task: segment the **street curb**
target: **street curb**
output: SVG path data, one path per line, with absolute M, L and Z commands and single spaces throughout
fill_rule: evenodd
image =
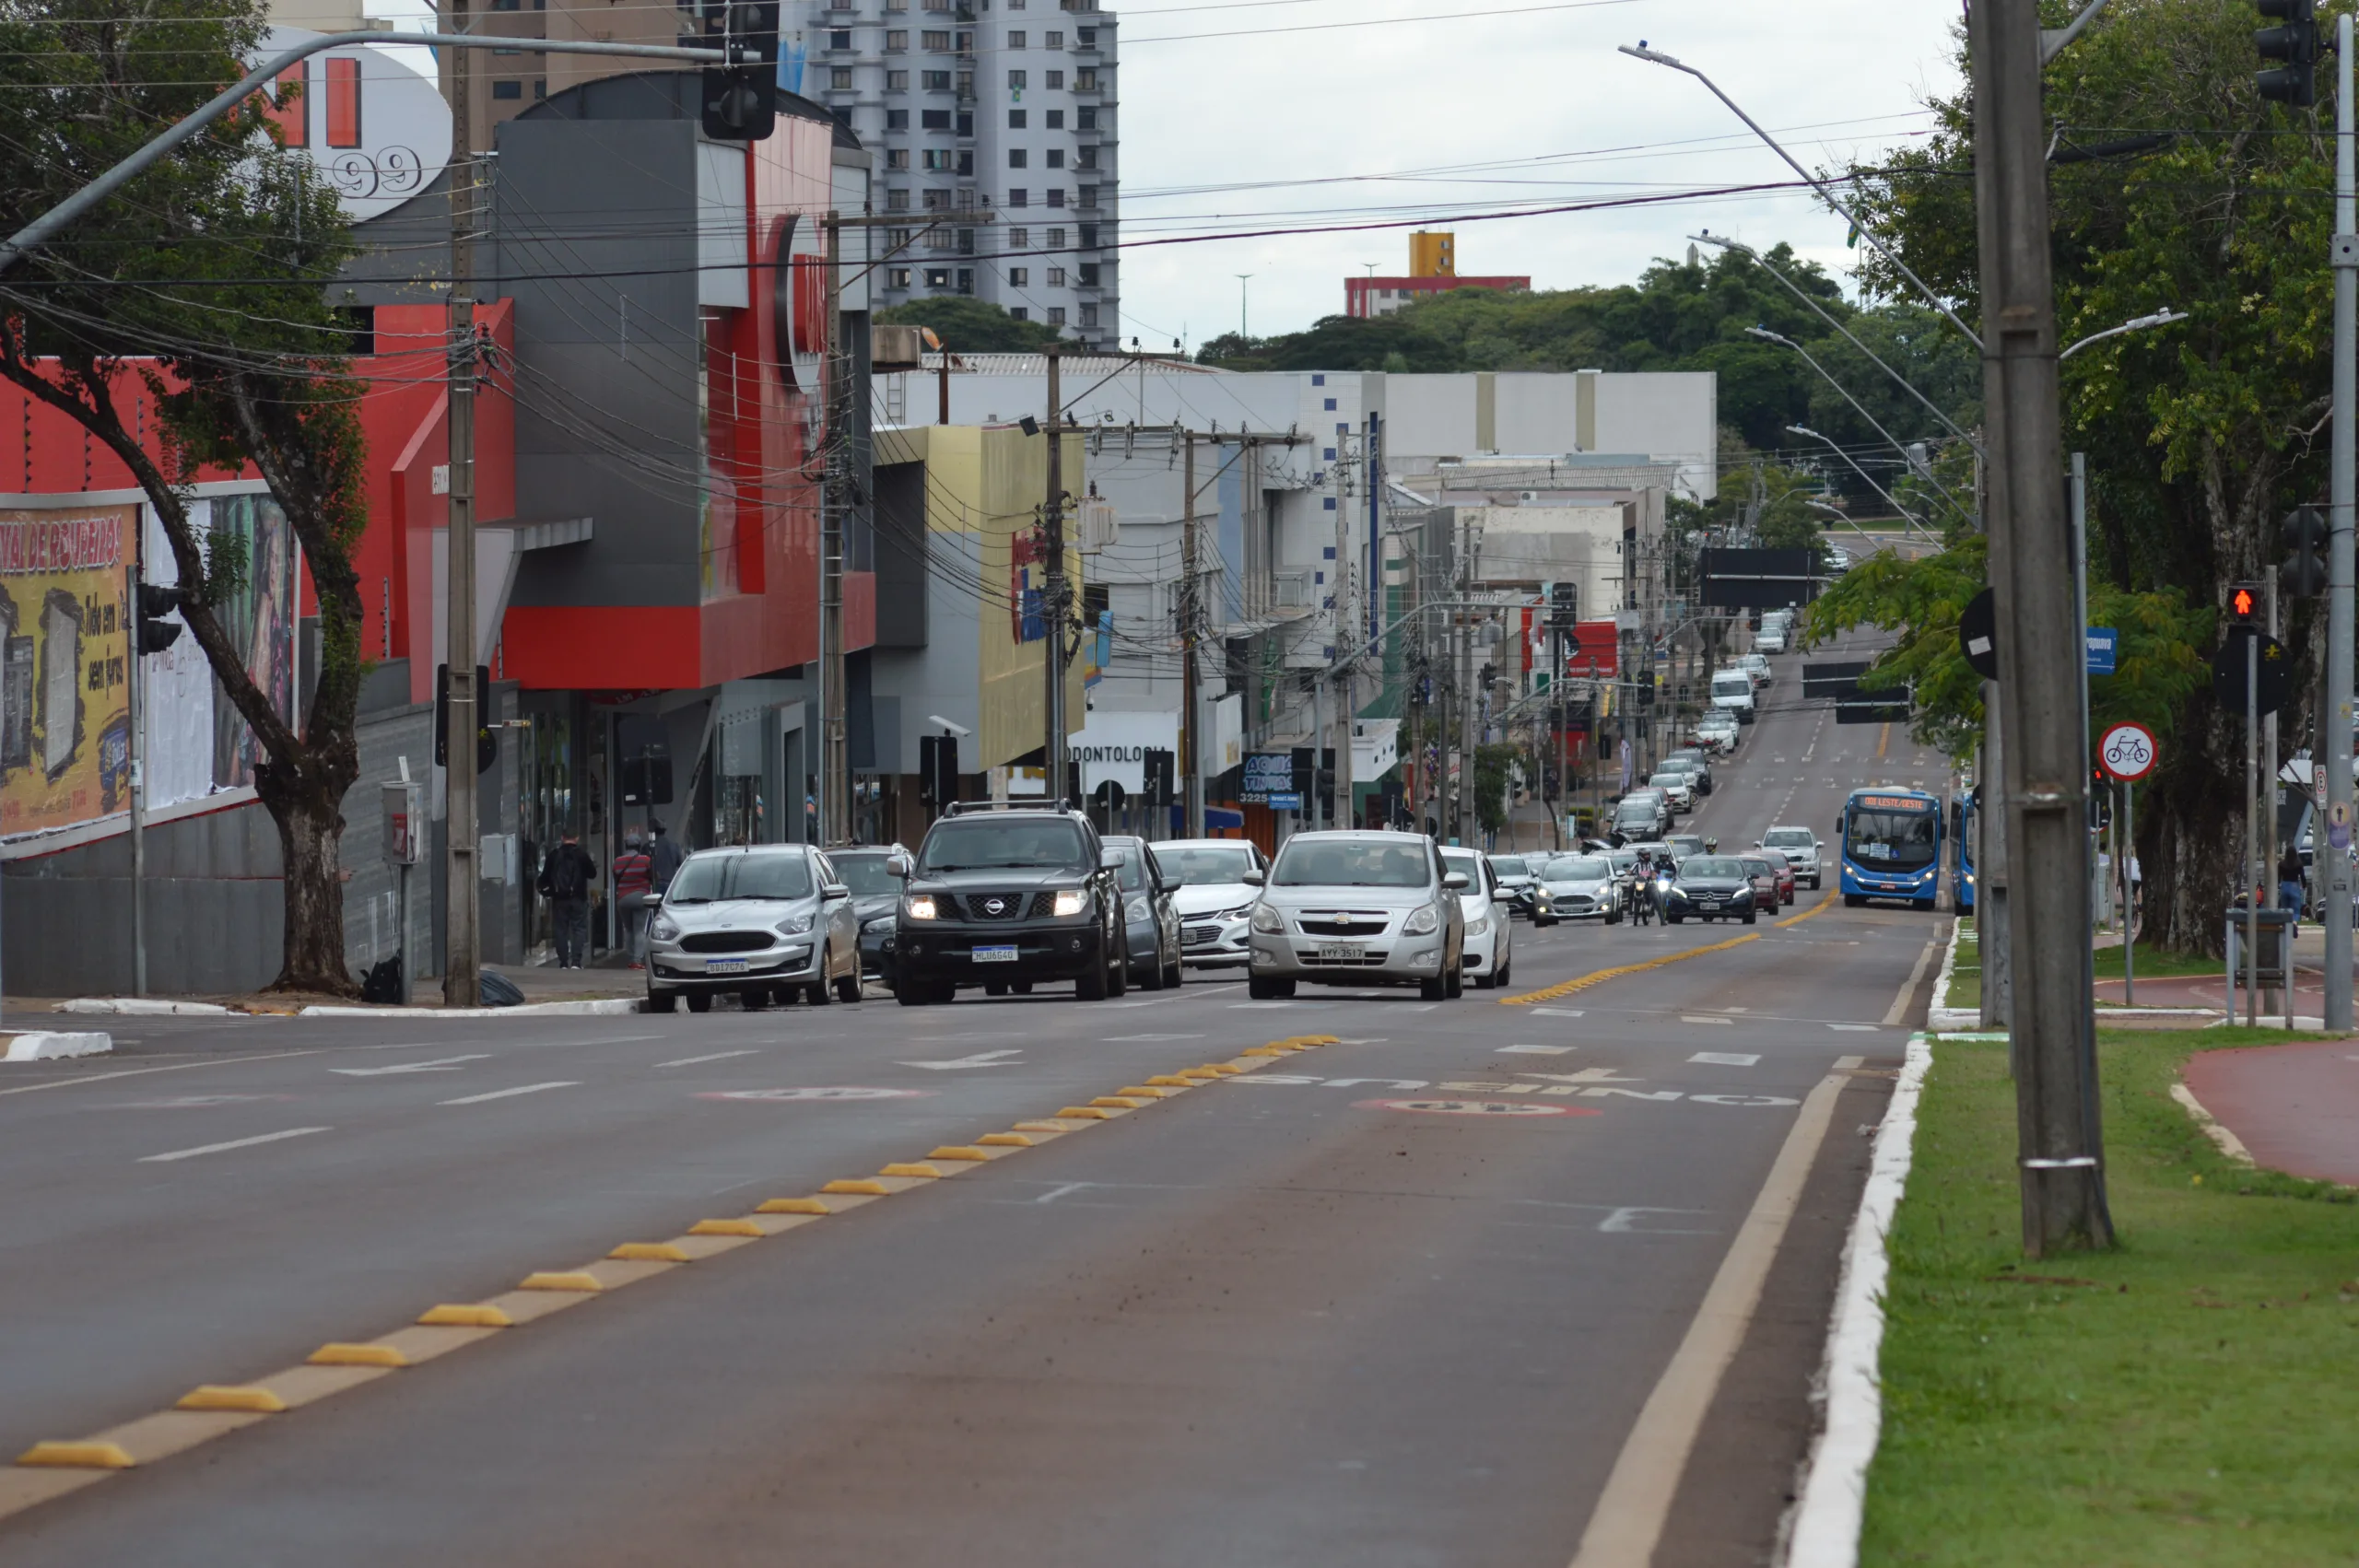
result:
M 1980 1026 L 1980 1012 L 1947 1007 L 1946 1002 L 1962 938 L 1964 918 L 1953 915 L 1951 934 L 1942 965 L 1937 973 L 1930 1003 L 1928 1029 L 1935 1032 Z
M 1918 1103 L 1932 1057 L 1931 1040 L 1921 1032 L 1911 1035 L 1900 1075 L 1872 1144 L 1869 1175 L 1844 1255 L 1822 1375 L 1826 1399 L 1824 1424 L 1808 1460 L 1780 1568 L 1853 1568 L 1858 1560 L 1868 1468 L 1876 1451 L 1881 1427 L 1880 1351 L 1884 1322 L 1882 1304 L 1890 1269 L 1886 1239 L 1911 1166 Z
M 0 1036 L 6 1047 L 0 1055 L 0 1062 L 25 1062 L 111 1053 L 111 1036 L 102 1032 L 20 1032 L 11 1036 Z
M 475 1019 L 533 1016 L 634 1015 L 640 1011 L 640 1000 L 635 997 L 578 1000 L 492 1008 L 417 1008 L 313 1005 L 299 1009 L 297 1017 L 351 1017 L 418 1019 Z
M 70 999 L 55 1004 L 53 1011 L 64 1013 L 132 1015 L 228 1015 L 233 1011 L 221 1004 L 147 998 L 84 997 Z

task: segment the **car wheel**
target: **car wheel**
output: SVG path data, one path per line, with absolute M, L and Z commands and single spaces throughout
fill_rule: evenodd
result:
M 933 1000 L 933 988 L 925 982 L 907 977 L 898 977 L 895 989 L 896 999 L 899 1005 L 912 1007 L 926 1005 Z
M 1845 894 L 1844 898 L 1845 907 L 1857 907 L 1865 902 L 1863 895 Z
M 1757 923 L 1757 910 L 1748 907 L 1743 918 L 1743 923 L 1750 926 Z
M 1935 899 L 1928 897 L 1912 900 L 1912 907 L 1921 911 L 1928 911 L 1935 908 Z
M 1507 988 L 1510 982 L 1510 967 L 1503 966 L 1493 977 L 1492 985 L 1494 989 Z
M 1296 983 L 1292 978 L 1254 977 L 1249 979 L 1249 997 L 1255 1000 L 1290 1000 L 1296 995 Z
M 1006 982 L 986 982 L 983 989 L 988 997 L 1001 997 L 1007 994 L 1008 987 Z
M 769 989 L 766 987 L 749 987 L 740 992 L 741 1008 L 745 1012 L 762 1011 L 769 1002 Z
M 708 1013 L 710 1010 L 712 998 L 710 992 L 690 992 L 684 994 L 688 1012 L 697 1014 Z
M 1820 891 L 1823 886 L 1823 880 L 1821 876 L 1814 875 L 1812 879 L 1810 885 L 1813 891 Z
M 1461 996 L 1464 990 L 1465 977 L 1461 957 L 1461 965 L 1452 970 L 1449 977 L 1447 994 L 1448 999 L 1454 1000 Z
M 1116 950 L 1118 955 L 1108 976 L 1107 992 L 1109 998 L 1119 999 L 1126 994 L 1129 986 L 1130 965 L 1125 946 L 1118 946 Z
M 1426 1001 L 1439 1001 L 1449 1000 L 1449 994 L 1448 977 L 1438 977 L 1432 979 L 1420 981 L 1420 998 Z
M 1619 908 L 1613 908 L 1608 910 L 1604 918 L 1604 923 L 1610 926 L 1621 924 L 1622 917 Z
M 1667 924 L 1679 924 L 1683 922 L 1685 917 L 1681 914 L 1673 912 L 1666 912 L 1664 919 Z M 1706 916 L 1698 918 L 1706 921 L 1709 920 L 1711 917 Z
M 675 996 L 672 993 L 649 992 L 645 998 L 644 1011 L 651 1013 L 670 1013 L 675 1011 Z
M 1008 989 L 1013 995 L 1030 995 L 1033 989 L 1033 983 L 1027 980 L 1008 982 Z
M 1140 988 L 1146 990 L 1159 990 L 1164 989 L 1165 966 L 1158 948 L 1148 966 L 1133 977 Z
M 1075 995 L 1078 1000 L 1094 1001 L 1106 1000 L 1109 994 L 1109 978 L 1105 965 L 1101 963 L 1092 965 L 1089 969 L 1075 980 Z
M 1166 965 L 1163 976 L 1164 988 L 1168 989 L 1179 989 L 1182 985 L 1184 977 L 1181 964 L 1176 959 Z
M 858 1003 L 863 997 L 862 977 L 855 972 L 837 978 L 836 985 L 836 997 L 839 1001 L 849 1003 Z

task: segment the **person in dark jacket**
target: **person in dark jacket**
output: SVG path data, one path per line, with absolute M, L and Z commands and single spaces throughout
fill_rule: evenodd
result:
M 659 895 L 666 893 L 684 859 L 684 854 L 678 843 L 669 837 L 663 823 L 651 817 L 648 826 L 651 837 L 649 851 L 653 892 Z
M 538 891 L 551 901 L 558 967 L 583 968 L 588 943 L 590 891 L 600 876 L 595 863 L 579 843 L 577 832 L 569 826 L 563 833 L 562 841 L 545 860 L 538 881 Z

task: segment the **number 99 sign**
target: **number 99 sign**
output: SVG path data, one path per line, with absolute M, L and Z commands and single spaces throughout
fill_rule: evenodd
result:
M 2153 733 L 2140 723 L 2125 722 L 2109 727 L 2101 738 L 2097 758 L 2108 776 L 2125 783 L 2142 780 L 2153 771 L 2158 757 L 2158 747 Z

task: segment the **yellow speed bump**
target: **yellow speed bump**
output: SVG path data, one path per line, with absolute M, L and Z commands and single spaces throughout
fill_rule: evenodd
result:
M 1108 1119 L 1108 1113 L 1103 1109 L 1088 1106 L 1067 1106 L 1055 1113 L 1058 1118 L 1066 1119 L 1099 1120 Z
M 1042 1133 L 1062 1134 L 1071 1129 L 1055 1120 L 1043 1118 L 1016 1124 L 1016 1131 L 1020 1133 Z
M 532 1290 L 592 1293 L 603 1291 L 605 1287 L 595 1276 L 584 1271 L 536 1271 L 527 1276 L 521 1283 L 520 1289 Z
M 445 1304 L 434 1306 L 419 1316 L 417 1323 L 423 1326 L 503 1328 L 514 1326 L 509 1315 L 499 1307 L 482 1304 Z
M 944 1146 L 933 1149 L 926 1158 L 930 1160 L 946 1160 L 959 1162 L 976 1162 L 988 1160 L 991 1156 L 980 1148 L 972 1146 Z
M 1192 1082 L 1201 1082 L 1214 1081 L 1221 1075 L 1206 1066 L 1186 1071 L 1178 1076 Z
M 1238 1074 L 1242 1070 L 1226 1063 L 1208 1063 L 1202 1069 L 1216 1077 L 1223 1077 Z
M 1136 1109 L 1148 1101 L 1121 1095 L 1105 1095 L 1093 1098 L 1091 1106 L 1104 1108 Z
M 944 1173 L 931 1164 L 921 1162 L 897 1162 L 888 1164 L 880 1170 L 879 1176 L 922 1179 L 939 1179 Z
M 755 1211 L 758 1213 L 827 1215 L 834 1211 L 823 1200 L 813 1197 L 770 1199 L 758 1205 Z
M 626 1261 L 684 1263 L 690 1261 L 688 1255 L 677 1246 L 670 1243 L 634 1242 L 617 1245 L 606 1256 L 611 1259 Z
M 1240 1052 L 1240 1056 L 1252 1057 L 1281 1057 L 1289 1053 L 1290 1047 L 1273 1043 L 1269 1045 L 1249 1047 Z
M 865 1178 L 840 1178 L 828 1182 L 822 1189 L 823 1193 L 850 1196 L 888 1196 L 892 1191 L 877 1180 Z
M 1164 1090 L 1158 1087 L 1149 1086 L 1126 1086 L 1117 1091 L 1118 1095 L 1152 1101 L 1166 1097 Z
M 1304 1046 L 1316 1047 L 1334 1045 L 1340 1043 L 1339 1037 L 1332 1035 L 1297 1036 L 1298 1043 Z
M 397 1348 L 390 1345 L 340 1342 L 331 1342 L 322 1346 L 307 1358 L 310 1364 L 402 1368 L 410 1365 L 407 1357 Z
M 178 1400 L 176 1408 L 183 1410 L 240 1411 L 264 1413 L 282 1413 L 288 1408 L 280 1396 L 268 1387 L 251 1386 L 219 1386 L 206 1385 L 196 1387 Z
M 1010 1132 L 989 1133 L 977 1141 L 980 1145 L 990 1147 L 1027 1148 L 1037 1146 L 1033 1139 L 1023 1132 Z M 941 1157 L 941 1151 L 936 1151 L 936 1157 Z
M 1184 1089 L 1193 1087 L 1193 1081 L 1186 1077 L 1176 1075 L 1157 1075 L 1149 1078 L 1147 1082 L 1149 1085 L 1160 1087 Z
M 760 1238 L 769 1234 L 752 1221 L 741 1218 L 704 1219 L 690 1226 L 687 1234 L 694 1235 Z
M 110 1442 L 45 1440 L 38 1443 L 18 1457 L 17 1463 L 21 1466 L 85 1469 L 117 1469 L 133 1468 L 135 1461 L 120 1445 Z

